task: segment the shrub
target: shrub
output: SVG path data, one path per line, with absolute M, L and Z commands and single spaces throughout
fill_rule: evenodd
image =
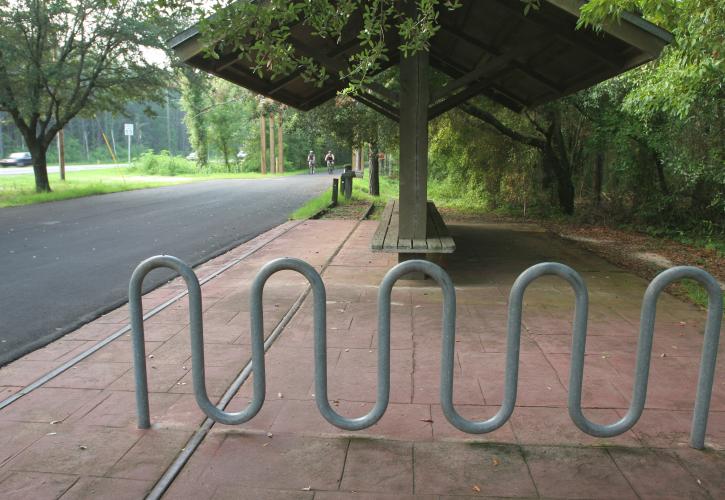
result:
M 151 150 L 147 150 L 138 158 L 133 161 L 131 170 L 150 175 L 176 176 L 182 174 L 192 174 L 197 172 L 195 164 L 181 157 L 171 156 L 169 152 L 164 150 L 160 154 L 156 154 Z

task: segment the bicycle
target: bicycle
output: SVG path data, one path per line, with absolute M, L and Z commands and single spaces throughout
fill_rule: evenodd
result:
M 314 160 L 310 160 L 309 162 L 308 160 L 308 166 L 310 175 L 314 175 L 315 173 L 315 164 Z
M 327 163 L 328 174 L 333 174 L 334 170 L 334 160 L 328 160 Z

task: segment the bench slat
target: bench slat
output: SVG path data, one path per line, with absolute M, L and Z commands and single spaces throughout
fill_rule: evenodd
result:
M 373 236 L 371 247 L 374 251 L 378 251 L 394 253 L 452 253 L 455 249 L 455 244 L 446 227 L 441 216 L 432 202 L 428 202 L 427 211 L 427 235 L 425 239 L 399 239 L 399 200 L 391 200 L 386 205 L 381 218 L 380 223 Z
M 383 249 L 383 245 L 391 222 L 395 201 L 393 199 L 387 203 L 380 220 L 380 223 L 376 231 L 373 236 L 371 247 L 374 250 L 379 250 Z
M 437 226 L 433 220 L 429 205 L 427 213 L 427 242 L 429 250 L 433 252 L 437 253 L 442 251 L 442 246 Z
M 383 249 L 395 251 L 399 246 L 399 212 L 398 201 L 394 199 L 391 218 L 389 222 L 388 230 L 384 240 Z
M 455 249 L 455 244 L 440 214 L 437 210 L 432 202 L 429 202 L 429 213 L 433 221 L 437 228 L 443 250 L 442 251 L 446 253 L 452 253 Z

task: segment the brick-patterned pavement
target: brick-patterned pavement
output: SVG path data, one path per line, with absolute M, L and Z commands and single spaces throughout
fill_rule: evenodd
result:
M 257 417 L 240 426 L 215 425 L 167 491 L 166 498 L 433 498 L 468 496 L 574 498 L 725 498 L 725 362 L 720 355 L 704 452 L 687 447 L 705 313 L 668 295 L 660 299 L 646 411 L 638 424 L 624 435 L 606 440 L 586 436 L 569 419 L 566 408 L 573 296 L 566 283 L 550 277 L 535 281 L 526 294 L 517 406 L 510 421 L 492 434 L 473 436 L 458 431 L 445 420 L 439 402 L 441 294 L 432 282 L 399 281 L 393 295 L 390 407 L 378 424 L 358 433 L 339 430 L 323 420 L 314 403 L 311 296 L 305 302 L 267 352 L 267 401 Z M 145 322 L 152 430 L 136 430 L 130 338 L 127 334 L 0 411 L 0 498 L 140 498 L 152 488 L 204 419 L 193 398 L 186 298 L 182 299 Z M 442 261 L 457 287 L 457 330 L 454 402 L 466 418 L 485 418 L 497 412 L 503 393 L 507 292 L 518 274 L 537 261 L 560 261 L 580 271 L 590 290 L 590 314 L 583 401 L 588 418 L 606 424 L 624 416 L 631 396 L 640 302 L 646 282 L 529 224 L 454 224 L 450 226 L 459 250 Z M 327 291 L 329 397 L 335 410 L 349 417 L 368 413 L 375 400 L 377 286 L 396 256 L 370 253 L 369 243 L 377 223 L 344 221 L 312 221 L 282 226 L 198 268 L 201 279 L 264 243 L 268 243 L 202 286 L 208 393 L 218 400 L 249 358 L 248 286 L 259 267 L 273 257 L 298 256 L 322 270 Z M 0 370 L 0 394 L 6 397 L 128 324 L 128 311 L 123 307 Z M 265 328 L 268 334 L 306 287 L 302 277 L 285 271 L 270 279 L 265 290 Z M 147 311 L 185 289 L 177 280 L 143 297 Z M 251 379 L 240 390 L 227 409 L 239 410 L 249 402 Z

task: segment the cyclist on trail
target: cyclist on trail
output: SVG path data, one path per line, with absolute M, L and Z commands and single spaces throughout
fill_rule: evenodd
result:
M 315 168 L 316 158 L 314 152 L 315 151 L 310 150 L 307 158 L 310 175 L 315 173 Z
M 326 164 L 328 169 L 328 173 L 333 173 L 334 167 L 335 157 L 331 150 L 328 150 L 328 151 L 324 159 L 325 159 Z

